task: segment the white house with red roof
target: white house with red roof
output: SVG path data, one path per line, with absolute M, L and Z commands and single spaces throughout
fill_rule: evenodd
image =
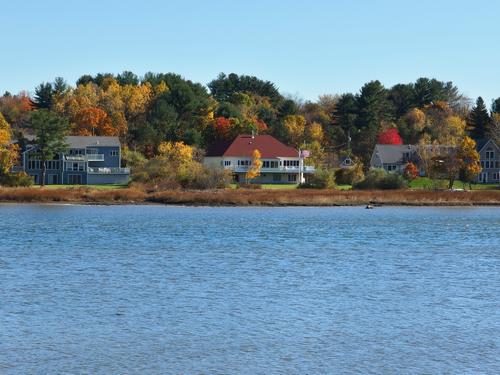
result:
M 246 174 L 249 168 L 252 164 L 252 157 L 254 150 L 258 150 L 261 154 L 262 167 L 260 172 L 260 176 L 250 181 L 256 183 L 297 184 L 305 180 L 304 176 L 315 172 L 314 167 L 305 165 L 305 160 L 306 153 L 286 145 L 269 135 L 239 135 L 235 140 L 231 141 L 218 142 L 208 148 L 204 160 L 204 164 L 216 168 L 223 168 L 233 172 L 235 182 L 246 182 Z

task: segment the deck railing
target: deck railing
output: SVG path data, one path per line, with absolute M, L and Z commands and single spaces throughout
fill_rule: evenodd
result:
M 130 168 L 107 167 L 102 167 L 98 168 L 89 167 L 87 170 L 89 174 L 129 174 L 130 172 Z

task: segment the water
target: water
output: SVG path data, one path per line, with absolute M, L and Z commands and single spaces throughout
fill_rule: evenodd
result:
M 500 210 L 496 208 L 378 208 L 372 211 L 361 208 L 197 208 L 154 206 L 74 206 L 0 205 L 0 374 L 335 374 L 339 373 L 392 374 L 491 374 L 500 373 Z

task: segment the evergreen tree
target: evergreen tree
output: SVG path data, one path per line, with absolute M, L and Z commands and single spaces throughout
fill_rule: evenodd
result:
M 36 145 L 37 146 L 36 153 L 40 161 L 42 173 L 41 180 L 41 184 L 43 187 L 45 183 L 46 165 L 46 161 L 51 159 L 57 154 L 64 151 L 67 147 L 64 139 L 69 129 L 69 124 L 67 119 L 58 117 L 58 116 L 47 110 L 39 110 L 33 112 L 30 118 L 29 125 L 35 133 Z
M 356 100 L 358 109 L 358 116 L 356 122 L 357 127 L 359 131 L 355 137 L 353 137 L 354 153 L 360 156 L 365 164 L 368 164 L 372 151 L 375 145 L 383 121 L 391 121 L 394 117 L 392 104 L 388 99 L 388 91 L 378 80 L 369 82 L 363 86 L 360 93 L 356 96 Z
M 51 83 L 42 83 L 35 88 L 35 93 L 33 101 L 32 101 L 35 108 L 40 109 L 50 109 L 52 107 L 54 91 Z
M 493 100 L 492 109 L 491 107 L 491 112 L 494 113 L 500 114 L 500 98 L 496 98 L 498 99 Z
M 476 139 L 480 139 L 485 137 L 490 127 L 491 119 L 483 99 L 480 97 L 477 98 L 476 104 L 473 108 L 470 114 L 469 119 L 469 131 L 471 138 Z

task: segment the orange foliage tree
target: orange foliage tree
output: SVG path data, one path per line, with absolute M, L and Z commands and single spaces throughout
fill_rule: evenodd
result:
M 261 154 L 259 150 L 255 149 L 253 152 L 252 157 L 252 163 L 249 169 L 246 174 L 246 178 L 247 180 L 251 180 L 259 176 L 260 175 L 260 171 L 262 167 Z
M 74 135 L 91 136 L 95 135 L 102 136 L 116 136 L 120 134 L 117 129 L 113 127 L 111 120 L 106 113 L 102 109 L 93 107 L 95 108 L 86 108 L 79 111 L 74 118 L 73 133 Z

